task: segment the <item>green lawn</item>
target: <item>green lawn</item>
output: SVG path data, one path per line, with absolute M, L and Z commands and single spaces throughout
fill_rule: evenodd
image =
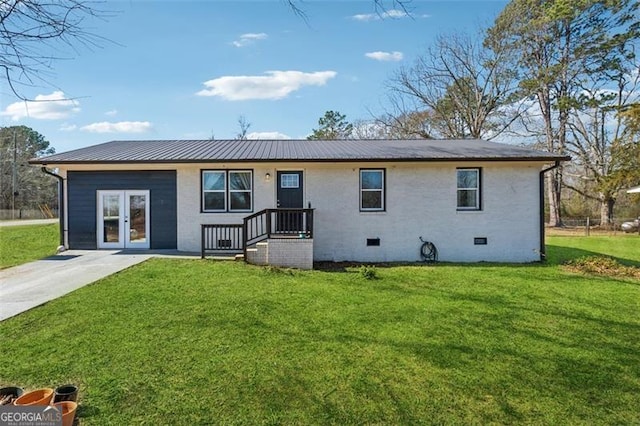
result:
M 5 226 L 0 228 L 0 269 L 1 269 L 25 263 L 55 254 L 59 243 L 59 226 L 56 224 L 48 225 Z
M 549 264 L 517 266 L 491 264 L 377 267 L 378 279 L 366 280 L 357 268 L 303 272 L 254 267 L 240 263 L 193 260 L 152 259 L 29 312 L 0 323 L 1 348 L 0 385 L 17 384 L 29 388 L 73 382 L 80 385 L 80 415 L 83 424 L 506 424 L 640 424 L 640 281 L 567 273 L 555 262 L 588 253 L 604 253 L 638 264 L 640 260 L 640 237 L 550 238 Z

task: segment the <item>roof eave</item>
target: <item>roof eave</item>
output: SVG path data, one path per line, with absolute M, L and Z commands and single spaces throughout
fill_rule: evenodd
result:
M 309 159 L 296 159 L 292 158 L 286 159 L 187 159 L 169 160 L 165 159 L 157 160 L 93 160 L 47 161 L 47 159 L 39 159 L 29 160 L 29 164 L 40 165 L 63 165 L 86 164 L 115 164 L 119 165 L 126 164 L 177 164 L 200 163 L 278 163 L 293 162 L 316 163 L 381 162 L 539 162 L 568 161 L 572 159 L 568 156 L 556 156 L 552 157 L 452 157 L 430 158 L 344 158 L 333 159 L 331 158 Z

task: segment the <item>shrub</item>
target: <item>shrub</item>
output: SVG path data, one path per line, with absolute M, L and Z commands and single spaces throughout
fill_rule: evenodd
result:
M 362 278 L 369 280 L 373 280 L 378 278 L 377 271 L 375 267 L 376 266 L 373 266 L 361 265 L 359 269 L 359 273 Z

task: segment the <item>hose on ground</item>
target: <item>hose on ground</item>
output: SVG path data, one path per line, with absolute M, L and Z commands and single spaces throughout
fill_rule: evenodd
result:
M 438 258 L 438 252 L 436 246 L 432 242 L 423 240 L 423 237 L 418 237 L 422 243 L 420 250 L 420 254 L 423 261 L 431 263 L 437 262 Z

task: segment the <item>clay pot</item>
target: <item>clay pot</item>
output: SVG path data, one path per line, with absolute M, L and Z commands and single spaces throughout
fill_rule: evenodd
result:
M 77 403 L 72 401 L 61 401 L 63 402 L 54 403 L 53 406 L 57 407 L 60 411 L 62 415 L 62 426 L 72 426 L 74 421 L 75 416 L 77 407 Z
M 53 397 L 54 390 L 50 388 L 44 388 L 25 393 L 18 398 L 14 401 L 14 405 L 24 405 L 28 406 L 35 405 L 50 405 L 51 401 Z
M 78 392 L 78 387 L 71 384 L 60 386 L 55 389 L 53 402 L 55 403 L 65 401 L 70 401 L 77 402 Z
M 24 392 L 25 391 L 21 388 L 17 387 L 5 387 L 0 389 L 0 402 L 5 401 L 4 405 L 11 404 L 12 404 L 14 400 L 21 396 Z M 14 398 L 12 399 L 5 400 L 6 396 L 11 396 Z

